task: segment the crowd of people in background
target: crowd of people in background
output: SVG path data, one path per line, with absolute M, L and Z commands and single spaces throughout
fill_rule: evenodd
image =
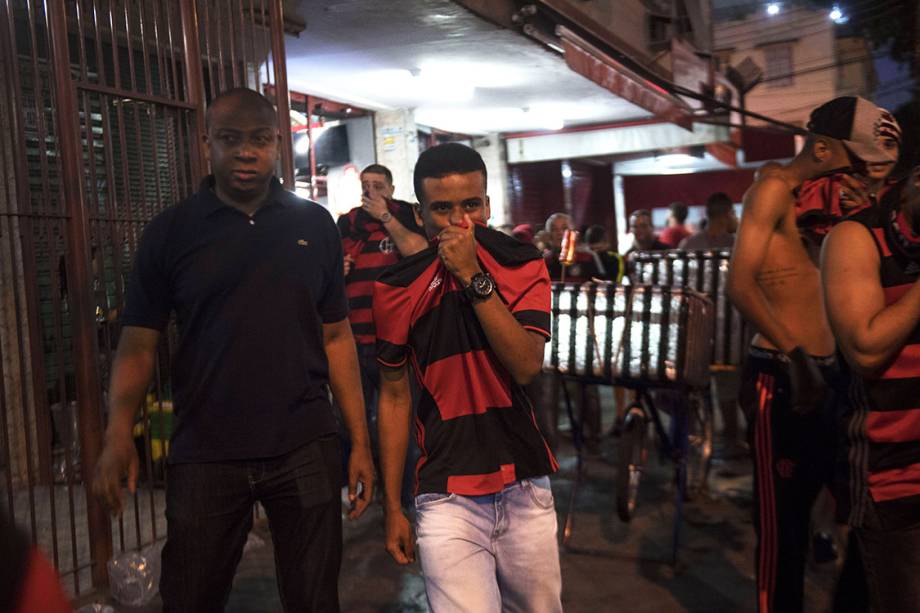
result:
M 613 248 L 608 227 L 597 223 L 576 225 L 571 215 L 564 212 L 554 212 L 537 228 L 528 223 L 500 226 L 500 230 L 523 242 L 532 243 L 542 252 L 551 278 L 555 281 L 562 280 L 562 264 L 560 258 L 565 231 L 578 231 L 578 239 L 574 261 L 566 266 L 566 281 L 574 281 L 594 279 L 621 283 L 627 272 L 626 262 L 630 254 L 638 251 L 730 249 L 734 243 L 734 235 L 738 227 L 738 216 L 732 199 L 725 192 L 715 192 L 709 196 L 704 204 L 704 216 L 696 226 L 687 223 L 689 206 L 680 202 L 670 204 L 667 225 L 658 232 L 654 226 L 652 212 L 648 209 L 637 209 L 630 214 L 628 221 L 630 247 L 621 253 Z

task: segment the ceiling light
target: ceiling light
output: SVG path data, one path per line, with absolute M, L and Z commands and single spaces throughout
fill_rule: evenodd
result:
M 468 84 L 472 87 L 505 88 L 523 84 L 527 80 L 518 67 L 507 64 L 487 62 L 449 61 L 435 59 L 423 62 L 420 75 L 424 78 L 431 78 L 441 80 L 447 79 Z
M 776 2 L 772 2 L 767 5 L 766 10 L 767 14 L 773 16 L 779 14 L 781 10 L 781 4 Z
M 435 72 L 414 68 L 410 69 L 389 69 L 372 71 L 363 76 L 364 82 L 370 85 L 375 89 L 400 91 L 408 98 L 434 101 L 463 102 L 471 100 L 474 95 L 474 84 L 454 77 L 450 74 Z
M 491 132 L 499 132 L 541 130 L 557 130 L 563 127 L 563 118 L 559 116 L 552 116 L 542 113 L 511 107 L 496 107 L 485 109 L 461 108 L 432 108 L 421 107 L 416 109 L 415 116 L 417 124 L 459 133 L 480 134 Z

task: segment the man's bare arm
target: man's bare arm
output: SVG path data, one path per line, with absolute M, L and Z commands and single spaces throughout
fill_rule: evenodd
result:
M 368 432 L 364 409 L 364 402 L 355 343 L 348 320 L 344 319 L 338 322 L 323 324 L 323 339 L 325 351 L 329 365 L 329 380 L 333 395 L 342 412 L 343 419 L 350 436 L 352 447 L 348 471 L 349 496 L 354 506 L 348 516 L 353 519 L 361 515 L 372 498 L 374 475 Z M 364 489 L 360 496 L 357 495 L 357 482 L 363 483 Z
M 509 372 L 518 384 L 528 385 L 542 369 L 544 353 L 545 338 L 537 333 L 526 329 L 517 321 L 495 292 L 489 298 L 474 305 L 474 310 L 492 349 L 502 364 Z
M 426 249 L 429 245 L 427 239 L 415 232 L 408 229 L 393 215 L 383 226 L 394 243 L 397 249 L 402 257 L 407 257 Z
M 384 492 L 384 505 L 387 510 L 397 510 L 401 508 L 401 493 L 403 473 L 407 450 L 411 412 L 411 398 L 406 367 L 392 368 L 381 366 L 381 386 L 378 401 L 378 426 L 380 446 L 380 458 Z
M 385 223 L 381 222 L 385 230 L 393 241 L 402 257 L 407 257 L 423 250 L 428 247 L 428 240 L 419 234 L 408 229 L 397 219 L 395 215 L 390 214 L 389 218 Z M 366 194 L 362 196 L 362 208 L 371 216 L 378 221 L 389 212 L 387 201 L 382 195 L 371 196 Z
M 743 214 L 738 231 L 728 276 L 727 292 L 732 302 L 749 322 L 777 348 L 787 353 L 793 350 L 797 344 L 789 330 L 775 317 L 758 281 L 772 234 L 792 204 L 791 195 L 787 184 L 782 179 L 767 176 L 757 183 L 745 194 Z M 784 271 L 771 271 L 775 275 L 782 275 Z
M 410 527 L 401 507 L 401 496 L 403 473 L 407 452 L 411 412 L 411 398 L 406 367 L 395 368 L 381 367 L 381 385 L 378 403 L 378 422 L 381 468 L 384 486 L 384 500 L 386 536 L 386 549 L 399 564 L 406 564 L 414 560 L 414 553 Z
M 122 510 L 121 491 L 121 479 L 127 476 L 129 491 L 135 492 L 138 473 L 138 459 L 132 436 L 132 431 L 137 411 L 143 402 L 155 369 L 156 355 L 160 334 L 157 330 L 126 325 L 121 332 L 115 358 L 113 363 L 109 389 L 109 413 L 103 449 L 97 464 L 93 481 L 93 492 L 104 500 L 112 511 L 118 513 Z
M 887 307 L 879 273 L 879 256 L 874 240 L 865 227 L 855 222 L 843 222 L 834 228 L 824 243 L 821 261 L 825 301 L 829 319 L 842 352 L 853 367 L 862 374 L 873 374 L 886 365 L 899 350 L 920 321 L 920 282 L 915 282 L 899 300 Z

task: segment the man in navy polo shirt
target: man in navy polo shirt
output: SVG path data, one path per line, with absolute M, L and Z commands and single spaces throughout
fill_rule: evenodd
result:
M 328 387 L 341 407 L 353 443 L 348 470 L 351 517 L 359 517 L 372 497 L 373 471 L 354 341 L 347 318 L 341 243 L 332 217 L 321 207 L 285 191 L 272 173 L 279 154 L 280 133 L 275 111 L 268 99 L 249 89 L 233 89 L 215 98 L 208 109 L 206 143 L 213 175 L 206 178 L 197 194 L 160 214 L 147 225 L 138 250 L 122 321 L 123 327 L 111 378 L 109 423 L 93 486 L 116 513 L 121 511 L 121 478 L 127 475 L 129 490 L 136 491 L 138 460 L 131 434 L 134 416 L 145 395 L 154 370 L 158 340 L 173 310 L 181 333 L 172 375 L 177 425 L 171 439 L 166 497 L 167 535 L 160 588 L 165 611 L 222 611 L 252 523 L 252 506 L 258 500 L 266 509 L 274 542 L 279 590 L 285 611 L 338 611 L 337 581 L 342 548 L 340 450 Z
M 485 164 L 477 152 L 456 142 L 427 149 L 418 159 L 414 173 L 423 224 L 433 246 L 392 266 L 376 282 L 373 305 L 377 330 L 378 361 L 383 365 L 379 413 L 381 460 L 385 488 L 386 548 L 400 565 L 414 560 L 411 528 L 400 506 L 400 491 L 411 412 L 407 365 L 410 360 L 420 386 L 416 424 L 422 456 L 417 467 L 416 534 L 429 605 L 435 613 L 444 611 L 553 613 L 561 611 L 561 582 L 556 533 L 556 514 L 548 477 L 558 466 L 539 428 L 523 387 L 541 370 L 545 342 L 550 330 L 550 281 L 541 253 L 533 247 L 484 226 L 489 217 Z

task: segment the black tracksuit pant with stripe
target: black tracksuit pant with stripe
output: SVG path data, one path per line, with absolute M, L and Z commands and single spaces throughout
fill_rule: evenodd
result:
M 834 392 L 828 393 L 828 402 L 806 415 L 793 412 L 791 407 L 788 358 L 780 352 L 751 348 L 742 374 L 741 403 L 747 417 L 754 465 L 754 524 L 757 535 L 756 575 L 758 612 L 799 613 L 803 609 L 804 575 L 810 537 L 810 515 L 812 506 L 822 487 L 831 484 L 834 466 Z M 839 377 L 834 358 L 819 358 L 819 365 L 831 390 L 835 389 Z

